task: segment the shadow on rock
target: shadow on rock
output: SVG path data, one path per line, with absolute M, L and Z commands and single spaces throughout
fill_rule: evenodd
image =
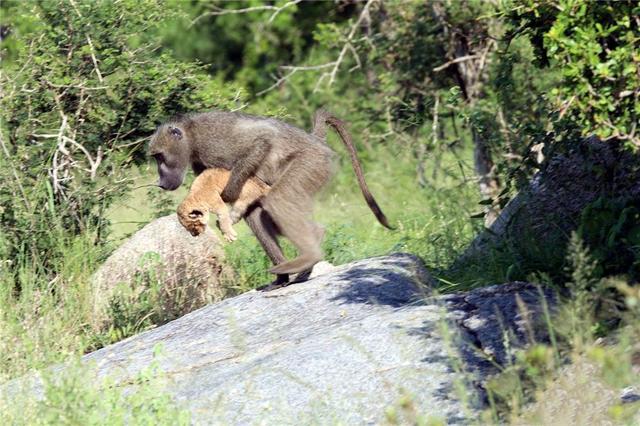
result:
M 373 267 L 368 263 L 359 264 L 343 272 L 336 274 L 334 281 L 341 281 L 343 289 L 331 301 L 353 304 L 358 303 L 389 306 L 395 308 L 400 308 L 410 304 L 422 304 L 429 291 L 427 283 L 432 281 L 419 258 L 405 254 L 395 254 L 379 259 L 379 267 Z

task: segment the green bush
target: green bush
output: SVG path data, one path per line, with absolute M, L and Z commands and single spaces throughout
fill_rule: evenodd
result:
M 220 106 L 229 107 L 235 88 L 231 85 L 223 85 L 204 74 L 199 65 L 178 61 L 166 53 L 158 54 L 157 30 L 178 13 L 155 0 L 140 2 L 127 0 L 118 2 L 68 1 L 20 2 L 2 6 L 9 12 L 6 24 L 12 31 L 3 43 L 3 56 L 6 61 L 0 80 L 4 90 L 0 102 L 2 113 L 0 176 L 5 183 L 0 190 L 0 220 L 3 224 L 2 257 L 6 259 L 24 255 L 48 269 L 64 248 L 64 236 L 90 232 L 98 245 L 104 242 L 108 229 L 104 211 L 132 185 L 127 163 L 146 161 L 144 143 L 157 124 L 170 115 Z
M 640 5 L 634 0 L 611 2 L 587 2 L 571 0 L 529 0 L 516 3 L 506 11 L 512 26 L 511 36 L 523 33 L 530 39 L 535 49 L 538 65 L 543 67 L 550 66 L 561 71 L 562 81 L 550 92 L 550 98 L 559 114 L 583 131 L 585 135 L 594 133 L 603 138 L 615 138 L 627 141 L 631 146 L 640 147 L 640 134 L 637 130 L 637 124 L 640 120 L 640 57 L 637 47 L 640 42 L 640 26 L 636 17 L 640 14 Z

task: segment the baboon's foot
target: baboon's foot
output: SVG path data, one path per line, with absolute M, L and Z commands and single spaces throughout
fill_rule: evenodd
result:
M 322 260 L 322 254 L 308 253 L 307 254 L 303 254 L 296 258 L 290 261 L 285 262 L 277 265 L 270 269 L 269 272 L 275 274 L 290 274 L 303 272 L 312 269 L 315 264 Z
M 309 269 L 301 272 L 296 275 L 291 282 L 292 283 L 299 283 L 304 282 L 309 280 L 311 275 L 313 271 L 313 267 Z
M 277 275 L 277 277 L 272 283 L 257 288 L 258 291 L 269 291 L 288 286 L 288 285 L 292 283 L 289 279 L 288 274 Z

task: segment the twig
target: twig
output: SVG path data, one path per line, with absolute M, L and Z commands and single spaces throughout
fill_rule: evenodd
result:
M 458 63 L 475 59 L 479 57 L 481 55 L 475 54 L 471 54 L 473 55 L 467 55 L 453 59 L 437 67 L 433 68 L 433 71 L 436 72 L 442 71 L 450 66 Z
M 64 156 L 71 157 L 70 153 L 65 149 L 63 137 L 65 129 L 67 125 L 67 118 L 65 114 L 61 112 L 62 122 L 57 135 L 55 136 L 58 142 L 57 148 L 54 154 L 52 161 L 51 177 L 52 179 L 54 193 L 64 194 L 63 188 L 60 184 L 61 180 L 58 176 L 58 170 L 61 166 L 58 160 L 58 152 L 61 152 Z M 55 97 L 56 102 L 59 108 L 58 97 Z M 68 160 L 65 165 L 69 163 Z
M 354 71 L 354 70 L 362 68 L 362 64 L 358 54 L 357 53 L 354 47 L 353 47 L 349 42 L 348 47 L 352 54 L 356 62 L 356 66 L 355 64 L 349 71 L 350 72 Z
M 98 79 L 102 84 L 104 80 L 98 66 L 98 62 L 95 53 L 95 49 L 91 39 L 87 33 L 86 39 L 90 48 L 91 56 Z M 73 0 L 69 0 L 69 4 L 70 3 L 74 9 L 78 17 L 82 18 L 82 14 Z
M 435 102 L 433 110 L 433 114 L 432 133 L 432 142 L 435 148 L 438 144 L 438 137 L 437 133 L 438 129 L 438 124 L 439 102 L 439 97 L 440 96 L 436 95 L 435 100 Z
M 79 149 L 85 155 L 90 166 L 89 172 L 92 180 L 95 180 L 96 171 L 102 160 L 103 156 L 102 146 L 98 146 L 98 151 L 94 159 L 87 149 L 80 143 L 73 139 L 60 133 L 56 134 L 34 134 L 33 137 L 44 138 L 56 138 L 59 142 L 57 150 L 61 152 L 62 154 L 70 157 L 72 155 L 66 148 L 65 143 L 70 143 Z M 66 125 L 66 121 L 60 126 L 60 132 L 64 131 Z
M 239 88 L 236 93 L 233 100 L 236 104 L 238 104 L 240 105 L 235 108 L 231 109 L 231 112 L 234 112 L 239 111 L 247 107 L 249 105 L 246 103 L 239 103 L 241 96 L 241 91 Z
M 575 94 L 567 101 L 563 102 L 563 103 L 560 108 L 559 119 L 562 119 L 576 98 Z
M 370 7 L 376 0 L 368 0 L 355 23 L 352 26 L 340 51 L 336 60 L 324 64 L 305 66 L 281 66 L 280 69 L 290 71 L 279 77 L 272 85 L 256 94 L 260 96 L 278 87 L 287 81 L 295 74 L 300 71 L 309 71 L 330 68 L 332 70 L 321 74 L 314 88 L 314 93 L 318 90 L 325 79 L 329 78 L 328 86 L 331 86 L 335 80 L 337 73 L 345 58 L 347 53 L 351 52 L 357 64 L 349 70 L 350 72 L 362 67 L 360 59 L 352 43 L 354 37 L 365 18 L 368 17 Z M 230 11 L 222 10 L 216 14 L 239 13 L 244 13 L 248 11 L 270 9 L 274 9 L 274 6 L 261 6 L 250 8 Z
M 301 2 L 303 0 L 295 0 L 287 3 L 276 10 L 271 16 L 267 22 L 268 24 L 272 23 L 276 16 L 283 10 L 293 5 L 295 5 Z
M 362 22 L 368 14 L 369 9 L 371 5 L 375 0 L 368 0 L 358 18 L 352 27 L 348 35 L 345 43 L 341 50 L 333 68 L 329 75 L 329 79 L 328 86 L 332 85 L 335 79 L 338 70 L 345 56 L 351 45 L 351 41 L 359 27 Z M 321 76 L 322 81 L 323 76 Z M 318 85 L 316 85 L 317 90 Z
M 128 147 L 142 144 L 151 138 L 149 135 L 148 137 L 140 138 L 132 142 L 131 142 L 124 144 L 117 145 L 110 149 L 116 150 L 125 149 L 123 148 L 128 148 Z
M 0 144 L 2 147 L 3 151 L 12 170 L 12 173 L 23 198 L 24 204 L 28 211 L 32 211 L 30 205 L 30 204 L 23 187 L 14 164 L 13 163 L 11 156 L 5 144 L 3 136 L 0 130 Z
M 101 162 L 103 154 L 101 145 L 98 147 L 98 151 L 95 160 L 91 155 L 85 147 L 73 139 L 70 138 L 63 135 L 63 139 L 67 142 L 69 142 L 75 146 L 83 152 L 87 159 L 90 165 L 90 174 L 91 180 L 95 180 L 96 173 L 97 169 Z
M 51 86 L 51 87 L 60 88 L 72 88 L 91 91 L 92 90 L 102 90 L 107 89 L 110 87 L 108 86 L 101 86 L 89 87 L 82 85 L 75 84 L 67 85 L 63 85 L 52 83 L 47 81 L 47 84 Z
M 104 80 L 101 73 L 99 68 L 97 59 L 95 55 L 95 50 L 91 39 L 89 35 L 87 35 L 86 38 L 88 42 L 91 52 L 91 56 L 97 76 L 100 83 L 103 83 Z
M 294 0 L 288 2 L 281 6 L 267 5 L 257 6 L 240 9 L 226 9 L 216 8 L 216 10 L 203 13 L 190 22 L 190 27 L 194 25 L 203 18 L 211 16 L 219 16 L 231 14 L 238 14 L 249 13 L 258 11 L 273 10 L 274 12 L 267 21 L 268 24 L 272 23 L 276 16 L 283 10 L 299 3 L 303 0 Z
M 296 72 L 301 71 L 316 70 L 330 67 L 335 65 L 335 61 L 320 65 L 310 66 L 281 66 L 280 68 L 284 70 L 290 70 L 290 72 L 281 77 L 276 80 L 276 82 L 267 88 L 257 93 L 256 95 L 260 96 L 274 89 L 279 86 L 293 76 Z

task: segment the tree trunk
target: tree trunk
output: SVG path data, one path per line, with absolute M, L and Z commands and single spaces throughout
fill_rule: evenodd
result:
M 472 135 L 474 146 L 474 166 L 478 181 L 480 193 L 483 199 L 495 199 L 499 192 L 499 182 L 495 174 L 494 164 L 489 150 L 484 139 L 480 136 L 476 130 L 472 128 Z M 494 222 L 498 215 L 499 211 L 497 206 L 492 205 L 488 205 L 485 214 L 485 226 L 489 226 Z
M 447 53 L 448 66 L 442 67 L 453 73 L 468 106 L 473 108 L 477 100 L 482 96 L 483 86 L 486 80 L 485 72 L 489 55 L 495 47 L 495 43 L 491 40 L 470 47 L 467 39 L 471 36 L 458 31 L 451 31 L 445 8 L 438 2 L 434 2 L 432 8 L 434 15 L 441 24 L 443 33 L 448 42 Z M 483 199 L 495 199 L 499 191 L 500 184 L 495 173 L 494 164 L 487 143 L 477 130 L 471 126 L 472 138 L 474 145 L 474 168 L 478 179 L 479 189 Z M 490 226 L 497 216 L 499 207 L 495 205 L 487 205 L 485 213 L 485 226 Z

